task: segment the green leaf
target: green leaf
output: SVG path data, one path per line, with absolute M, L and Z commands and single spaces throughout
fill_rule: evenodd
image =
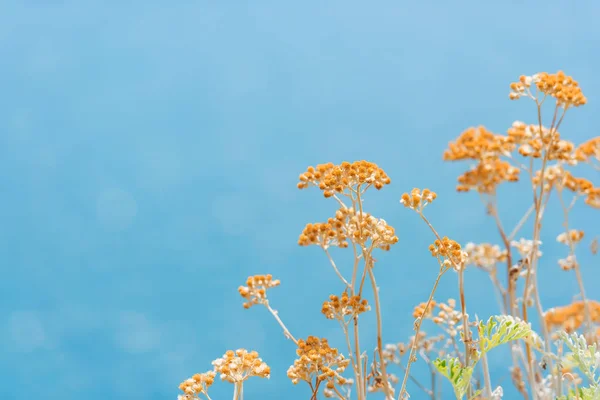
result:
M 480 350 L 485 353 L 498 346 L 516 340 L 523 339 L 527 339 L 537 348 L 541 348 L 541 340 L 537 334 L 532 330 L 530 324 L 511 316 L 503 315 L 491 316 L 485 324 L 482 320 L 479 324 L 479 338 Z
M 433 364 L 438 371 L 449 380 L 453 387 L 456 398 L 459 400 L 463 399 L 467 391 L 473 371 L 473 367 L 463 367 L 458 359 L 459 358 L 453 358 L 439 359 L 433 360 Z

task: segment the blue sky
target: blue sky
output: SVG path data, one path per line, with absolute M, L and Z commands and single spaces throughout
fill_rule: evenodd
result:
M 294 358 L 294 349 L 264 309 L 243 310 L 236 289 L 248 275 L 270 272 L 282 280 L 282 287 L 272 293 L 272 302 L 295 336 L 323 335 L 341 345 L 337 325 L 318 313 L 327 294 L 342 290 L 322 253 L 315 248 L 299 248 L 295 242 L 305 223 L 327 219 L 336 207 L 316 190 L 298 192 L 295 179 L 309 164 L 365 159 L 378 163 L 391 176 L 393 184 L 368 196 L 365 207 L 395 227 L 401 240 L 389 254 L 381 255 L 377 271 L 382 292 L 385 342 L 398 342 L 410 335 L 412 306 L 426 299 L 437 269 L 426 248 L 433 238 L 416 216 L 397 203 L 400 195 L 416 186 L 438 191 L 438 201 L 427 212 L 440 232 L 463 243 L 499 240 L 476 195 L 455 194 L 455 179 L 468 165 L 443 164 L 440 157 L 447 143 L 467 127 L 481 124 L 501 133 L 515 120 L 533 121 L 533 104 L 508 101 L 508 85 L 520 75 L 562 69 L 579 80 L 590 104 L 569 113 L 561 134 L 577 143 L 598 135 L 600 86 L 598 2 L 457 2 L 258 1 L 254 2 L 25 0 L 0 2 L 0 140 L 1 200 L 0 256 L 4 265 L 0 289 L 0 399 L 16 399 L 33 392 L 49 399 L 175 399 L 181 379 L 210 368 L 210 362 L 229 348 L 256 348 L 273 370 L 271 381 L 251 380 L 245 389 L 246 399 L 307 399 L 306 387 L 293 388 L 284 374 Z M 562 220 L 548 213 L 541 266 L 542 299 L 546 307 L 568 303 L 577 289 L 573 276 L 560 271 L 555 261 L 566 254 L 554 241 Z M 475 269 L 467 274 L 469 310 L 483 317 L 497 311 L 487 278 Z M 511 227 L 526 209 L 530 198 L 527 185 L 505 186 L 500 197 L 500 212 Z M 600 275 L 587 250 L 579 255 L 591 298 Z M 594 210 L 574 214 L 572 224 L 594 236 Z M 510 386 L 500 356 L 491 359 L 494 383 Z M 443 280 L 437 299 L 456 296 L 456 277 L 450 274 Z M 219 382 L 214 388 L 214 400 L 230 397 L 231 386 Z M 374 348 L 374 335 L 364 332 L 364 348 Z M 423 397 L 413 388 L 413 399 Z M 587 172 L 599 184 L 599 175 Z

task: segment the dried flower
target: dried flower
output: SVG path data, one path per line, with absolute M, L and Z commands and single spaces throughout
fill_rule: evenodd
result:
M 329 383 L 341 385 L 345 384 L 348 380 L 341 375 L 349 364 L 351 359 L 347 359 L 334 348 L 331 348 L 325 338 L 320 339 L 310 335 L 306 340 L 298 339 L 298 348 L 296 352 L 299 358 L 295 360 L 293 365 L 288 368 L 287 375 L 295 385 L 301 380 L 312 384 L 312 380 L 316 378 L 317 381 L 325 381 Z
M 443 161 L 455 161 L 471 159 L 481 161 L 498 159 L 502 155 L 509 155 L 514 149 L 515 145 L 508 137 L 501 135 L 492 133 L 483 126 L 477 127 L 470 127 L 459 135 L 455 142 L 449 142 L 448 149 L 443 152 Z
M 584 236 L 584 232 L 585 231 L 572 229 L 567 232 L 562 233 L 557 236 L 556 240 L 560 243 L 567 245 L 575 244 L 582 240 Z
M 208 388 L 213 384 L 216 375 L 216 371 L 208 371 L 201 374 L 196 374 L 191 377 L 183 382 L 179 385 L 179 389 L 185 393 L 178 396 L 178 400 L 195 400 L 200 398 L 199 395 L 202 394 L 206 395 Z
M 270 274 L 266 275 L 257 275 L 249 277 L 246 282 L 246 286 L 239 286 L 238 291 L 242 297 L 248 301 L 243 304 L 244 308 L 248 309 L 254 305 L 259 304 L 265 304 L 266 300 L 266 290 L 279 286 L 281 281 L 277 280 L 274 280 Z
M 229 350 L 224 354 L 222 358 L 217 359 L 212 362 L 216 372 L 220 374 L 222 380 L 232 383 L 237 383 L 242 382 L 252 376 L 263 378 L 270 378 L 270 368 L 258 355 L 256 351 L 249 352 L 244 349 L 239 349 L 235 351 Z
M 529 97 L 536 98 L 531 92 L 530 87 L 534 84 L 538 91 L 544 95 L 553 97 L 557 100 L 557 105 L 566 108 L 572 106 L 576 107 L 586 104 L 587 100 L 582 93 L 577 81 L 573 80 L 573 78 L 565 75 L 563 71 L 559 71 L 555 74 L 549 74 L 545 72 L 541 72 L 532 76 L 521 76 L 518 82 L 514 82 L 510 84 L 511 92 L 509 98 L 515 100 L 525 95 Z
M 506 261 L 508 252 L 507 250 L 503 250 L 497 245 L 492 245 L 488 243 L 476 244 L 469 242 L 464 249 L 468 256 L 467 265 L 474 265 L 488 271 L 494 267 L 497 263 Z
M 554 129 L 551 130 L 545 127 L 540 128 L 539 124 L 533 124 L 527 125 L 520 121 L 515 121 L 507 132 L 508 137 L 511 142 L 520 145 L 518 152 L 523 156 L 527 157 L 540 158 L 545 151 L 547 160 L 559 160 L 571 165 L 577 164 L 577 159 L 575 155 L 575 146 L 572 142 L 561 139 L 560 134 Z
M 401 197 L 400 203 L 404 205 L 404 207 L 412 209 L 418 212 L 422 211 L 424 207 L 433 202 L 437 198 L 437 194 L 429 189 L 423 189 L 422 193 L 421 190 L 415 187 L 410 194 L 404 193 Z
M 543 316 L 545 324 L 547 325 L 548 329 L 562 329 L 570 333 L 571 333 L 578 329 L 583 323 L 585 319 L 585 303 L 582 301 L 576 301 L 566 306 L 553 308 L 546 311 Z M 591 321 L 596 323 L 600 322 L 600 302 L 587 300 L 588 305 L 590 309 L 590 317 Z
M 303 189 L 312 185 L 320 188 L 323 192 L 325 197 L 330 197 L 337 193 L 342 193 L 347 189 L 353 192 L 357 192 L 359 186 L 365 185 L 368 187 L 373 186 L 379 190 L 385 185 L 390 184 L 391 180 L 383 170 L 375 164 L 367 161 L 356 161 L 352 163 L 348 162 L 344 162 L 339 165 L 335 165 L 332 163 L 320 164 L 315 167 L 308 167 L 307 171 L 300 175 L 299 179 L 298 188 Z
M 522 258 L 526 259 L 532 256 L 534 246 L 534 242 L 532 240 L 528 240 L 522 237 L 519 241 L 514 241 L 514 240 L 510 243 L 512 247 L 516 248 Z M 542 256 L 542 252 L 539 250 L 539 246 L 542 244 L 541 240 L 536 242 L 537 248 L 537 256 L 538 258 Z
M 600 161 L 600 136 L 593 138 L 584 143 L 577 147 L 575 152 L 577 160 L 590 162 L 593 157 L 596 161 Z
M 354 317 L 371 309 L 366 299 L 361 299 L 359 295 L 349 296 L 347 292 L 343 292 L 341 297 L 334 295 L 329 295 L 329 301 L 324 301 L 321 312 L 329 319 L 337 319 L 344 322 L 346 316 Z
M 369 247 L 377 248 L 388 251 L 392 245 L 398 242 L 398 238 L 395 234 L 394 228 L 388 225 L 385 220 L 377 218 L 368 213 L 364 212 L 356 211 L 352 208 L 340 208 L 336 213 L 335 218 L 330 218 L 327 223 L 315 223 L 306 225 L 298 240 L 299 245 L 304 246 L 313 245 L 317 245 L 325 249 L 335 245 L 343 248 L 348 247 L 347 239 L 358 244 L 362 244 L 366 245 L 369 240 L 371 242 Z
M 460 245 L 456 241 L 452 240 L 447 237 L 444 237 L 440 240 L 436 239 L 429 247 L 432 256 L 437 257 L 444 260 L 442 262 L 445 267 L 452 267 L 456 270 L 463 269 L 468 258 L 468 254 L 462 250 Z

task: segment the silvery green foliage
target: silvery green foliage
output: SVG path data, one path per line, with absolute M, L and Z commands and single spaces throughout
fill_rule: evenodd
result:
M 473 371 L 473 367 L 463 367 L 458 358 L 452 357 L 444 359 L 437 359 L 433 361 L 433 364 L 438 371 L 450 381 L 453 387 L 455 395 L 457 399 L 463 399 L 466 394 L 467 390 Z
M 458 358 L 436 359 L 433 363 L 437 370 L 450 381 L 453 387 L 456 398 L 462 400 L 466 394 L 474 369 L 480 358 L 482 353 L 486 353 L 496 347 L 511 341 L 522 339 L 530 341 L 534 346 L 539 348 L 541 341 L 539 337 L 531 328 L 530 324 L 514 317 L 503 315 L 489 317 L 488 322 L 481 321 L 478 326 L 479 340 L 479 348 L 480 352 L 476 353 L 468 366 L 463 366 Z M 501 398 L 502 392 L 501 387 L 500 390 L 496 390 L 496 398 Z
M 530 324 L 512 316 L 502 315 L 490 317 L 485 324 L 482 320 L 479 324 L 479 336 L 480 350 L 486 353 L 498 346 L 515 340 L 526 339 L 536 347 L 541 348 L 541 340 L 537 334 L 532 330 Z
M 576 333 L 568 334 L 565 332 L 560 332 L 559 337 L 571 352 L 564 357 L 577 366 L 580 371 L 585 375 L 589 382 L 589 387 L 578 389 L 577 394 L 582 400 L 600 400 L 600 378 L 596 377 L 596 372 L 600 366 L 600 353 L 597 349 L 597 344 L 589 345 L 583 336 Z M 564 399 L 571 398 L 575 393 L 565 396 L 558 399 Z

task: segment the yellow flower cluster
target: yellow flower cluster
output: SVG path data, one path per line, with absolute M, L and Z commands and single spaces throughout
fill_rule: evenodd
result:
M 421 190 L 415 187 L 410 194 L 406 193 L 402 194 L 400 202 L 404 207 L 412 209 L 419 212 L 426 206 L 431 203 L 437 198 L 437 194 L 429 189 L 423 189 L 422 193 Z
M 437 239 L 429 247 L 432 256 L 444 259 L 443 265 L 447 267 L 452 267 L 455 269 L 460 269 L 464 268 L 468 256 L 466 252 L 462 251 L 460 244 L 455 241 L 444 236 L 441 240 Z
M 511 92 L 509 96 L 511 99 L 515 100 L 525 95 L 533 97 L 530 90 L 533 83 L 538 91 L 542 93 L 546 96 L 550 96 L 555 98 L 558 105 L 566 108 L 572 106 L 578 107 L 587 103 L 586 97 L 584 96 L 578 83 L 570 76 L 565 75 L 561 70 L 554 74 L 549 74 L 545 72 L 541 72 L 532 76 L 520 76 L 519 81 L 510 84 Z
M 390 184 L 391 180 L 383 170 L 375 164 L 362 160 L 364 161 L 344 162 L 338 165 L 332 163 L 320 164 L 315 167 L 309 166 L 307 171 L 299 176 L 298 188 L 303 189 L 312 185 L 320 188 L 323 192 L 325 197 L 330 197 L 337 193 L 341 193 L 348 189 L 356 193 L 358 186 L 364 185 L 372 186 L 379 190 L 385 185 Z
M 591 158 L 595 158 L 598 161 L 600 161 L 600 136 L 593 138 L 582 144 L 576 149 L 576 156 L 579 161 L 590 161 Z
M 252 376 L 266 378 L 270 378 L 270 367 L 261 359 L 256 351 L 249 352 L 244 349 L 239 349 L 235 351 L 229 350 L 220 358 L 212 362 L 216 372 L 220 374 L 222 380 L 232 383 L 237 383 L 242 382 Z
M 562 161 L 573 166 L 577 161 L 575 154 L 575 145 L 571 142 L 560 138 L 560 134 L 555 130 L 550 131 L 549 129 L 535 124 L 528 125 L 520 121 L 515 121 L 512 126 L 508 129 L 507 134 L 510 141 L 520 146 L 518 151 L 522 156 L 529 157 L 538 158 L 542 157 L 544 149 L 547 153 L 546 158 L 551 161 L 553 160 Z
M 520 170 L 499 158 L 503 155 L 508 155 L 516 147 L 512 139 L 505 136 L 492 133 L 483 126 L 475 128 L 470 128 L 461 133 L 454 143 L 449 143 L 449 147 L 444 153 L 442 158 L 446 161 L 475 160 L 479 163 L 465 173 L 459 176 L 457 190 L 463 193 L 474 189 L 480 193 L 493 193 L 497 185 L 506 181 L 518 181 Z
M 476 160 L 491 160 L 496 159 L 502 155 L 505 155 L 513 151 L 515 147 L 514 143 L 509 137 L 491 132 L 483 126 L 471 127 L 461 133 L 455 142 L 449 142 L 448 149 L 443 152 L 443 161 Z
M 436 307 L 436 303 L 433 299 L 426 311 L 425 307 L 428 306 L 426 302 L 421 303 L 416 306 L 415 307 L 413 311 L 413 318 L 417 319 L 418 318 L 427 318 L 431 316 L 432 314 L 432 310 Z
M 178 396 L 178 400 L 195 400 L 199 399 L 199 394 L 207 394 L 207 389 L 213 384 L 216 375 L 216 371 L 210 371 L 200 374 L 196 374 L 179 385 L 179 389 L 185 393 Z
M 468 256 L 467 265 L 474 265 L 485 270 L 488 270 L 495 266 L 497 263 L 506 261 L 508 253 L 506 249 L 502 250 L 499 245 L 492 245 L 488 243 L 476 244 L 468 242 L 464 249 Z
M 347 292 L 343 292 L 341 297 L 334 295 L 329 295 L 329 300 L 323 303 L 321 312 L 325 315 L 327 319 L 337 319 L 341 321 L 344 321 L 345 316 L 349 316 L 354 317 L 371 309 L 366 299 L 361 299 L 361 297 L 357 295 L 353 296 L 349 296 Z
M 583 239 L 584 235 L 584 231 L 572 229 L 567 232 L 564 232 L 558 235 L 556 239 L 559 243 L 565 244 L 567 245 L 574 244 L 579 242 Z
M 317 382 L 327 381 L 327 387 L 331 389 L 335 384 L 342 385 L 346 384 L 348 380 L 341 375 L 350 363 L 350 359 L 346 359 L 338 350 L 329 346 L 328 341 L 324 338 L 320 339 L 310 335 L 306 340 L 298 339 L 298 348 L 296 352 L 299 358 L 295 360 L 293 365 L 288 368 L 287 375 L 295 385 L 302 380 L 312 384 L 312 379 L 316 378 Z
M 583 301 L 576 301 L 566 306 L 553 308 L 544 313 L 544 321 L 548 328 L 549 329 L 562 329 L 570 333 L 571 333 L 578 329 L 585 322 L 585 305 Z M 590 317 L 592 322 L 596 323 L 600 323 L 600 302 L 594 301 L 587 301 L 590 311 Z
M 394 228 L 388 225 L 385 220 L 377 218 L 368 213 L 361 213 L 351 208 L 340 208 L 336 213 L 335 218 L 330 218 L 327 223 L 317 223 L 307 224 L 299 237 L 298 244 L 302 246 L 317 245 L 325 249 L 331 246 L 348 247 L 348 239 L 357 244 L 366 244 L 370 239 L 372 247 L 384 250 L 389 250 L 390 246 L 398 242 L 398 238 L 395 234 Z
M 276 287 L 280 285 L 280 280 L 274 280 L 270 274 L 265 275 L 258 275 L 252 276 L 247 279 L 246 286 L 239 286 L 238 291 L 243 298 L 247 300 L 242 306 L 247 309 L 257 304 L 263 304 L 266 300 L 266 292 L 268 289 Z

